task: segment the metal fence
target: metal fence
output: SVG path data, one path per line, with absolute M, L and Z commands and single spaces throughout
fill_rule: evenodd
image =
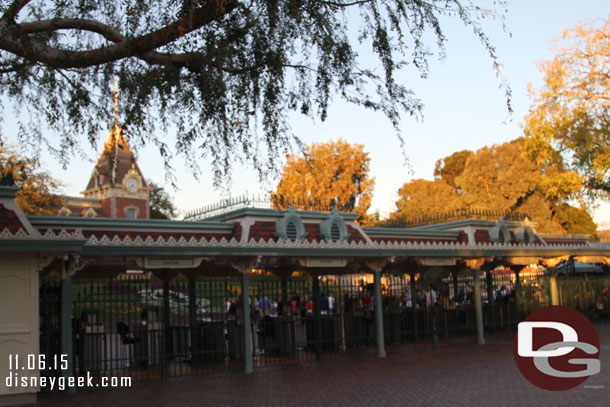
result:
M 145 279 L 138 278 L 102 281 L 74 282 L 73 313 L 76 337 L 77 373 L 89 371 L 103 375 L 128 375 L 134 378 L 147 378 L 180 376 L 214 371 L 238 365 L 241 357 L 241 343 L 239 322 L 229 305 L 238 303 L 238 281 L 227 279 L 211 279 L 203 281 L 176 279 L 169 282 L 162 282 L 151 276 Z
M 61 301 L 61 294 L 59 280 L 54 278 L 40 278 L 39 301 L 40 337 L 39 339 L 40 353 L 45 355 L 47 360 L 53 360 L 53 355 L 61 354 L 61 345 L 60 341 L 61 335 L 60 331 L 61 325 L 61 311 L 60 307 Z M 40 371 L 40 375 L 48 378 L 61 376 L 61 370 L 55 370 L 47 369 Z M 42 392 L 46 390 L 46 387 L 41 387 Z
M 584 314 L 593 322 L 610 322 L 610 278 L 606 275 L 565 275 L 558 278 L 559 295 L 561 304 L 569 306 L 578 310 Z
M 312 277 L 297 273 L 283 278 L 269 273 L 260 273 L 250 277 L 251 331 L 244 338 L 240 278 L 211 278 L 187 279 L 181 276 L 165 282 L 150 274 L 123 274 L 113 279 L 73 280 L 72 319 L 75 375 L 91 372 L 93 376 L 131 376 L 134 380 L 189 375 L 244 368 L 244 340 L 251 341 L 255 368 L 290 363 L 299 363 L 357 354 L 373 354 L 376 348 L 373 274 Z M 420 281 L 412 281 L 406 274 L 384 274 L 381 281 L 385 346 L 388 352 L 423 346 L 475 342 L 476 330 L 473 295 L 474 281 L 471 271 L 442 277 L 428 285 Z M 515 273 L 481 273 L 480 283 L 486 337 L 513 331 L 518 323 L 533 310 L 550 304 L 550 284 L 547 276 L 539 276 L 523 279 L 517 284 Z M 610 275 L 557 277 L 561 303 L 578 309 L 594 321 L 610 321 Z M 60 353 L 60 280 L 45 276 L 40 283 L 40 353 L 51 355 Z

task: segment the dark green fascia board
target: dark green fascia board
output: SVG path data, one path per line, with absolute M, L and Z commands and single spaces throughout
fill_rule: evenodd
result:
M 547 240 L 585 240 L 589 240 L 591 236 L 590 234 L 546 234 L 540 233 L 539 235 L 542 239 Z
M 17 192 L 20 188 L 19 187 L 7 186 L 0 186 L 0 198 L 15 198 Z
M 147 229 L 164 230 L 171 229 L 194 230 L 225 230 L 230 231 L 234 229 L 235 222 L 194 221 L 185 221 L 154 219 L 128 219 L 106 218 L 91 218 L 56 216 L 28 216 L 28 219 L 33 226 L 39 228 L 48 227 L 71 228 L 117 228 L 130 230 L 131 229 Z
M 493 221 L 477 219 L 467 219 L 463 220 L 447 222 L 431 225 L 419 226 L 407 229 L 405 230 L 443 230 L 455 228 L 463 228 L 471 226 L 476 227 L 492 227 L 497 224 L 497 221 Z M 521 226 L 521 222 L 511 221 L 504 221 L 508 228 L 517 227 Z
M 403 236 L 410 237 L 408 236 L 419 237 L 428 237 L 432 238 L 436 237 L 441 238 L 456 238 L 460 236 L 460 231 L 445 231 L 425 230 L 403 229 L 384 227 L 361 227 L 369 236 L 391 235 L 396 236 Z
M 555 248 L 540 250 L 490 248 L 486 249 L 474 248 L 439 249 L 426 248 L 410 249 L 389 248 L 385 249 L 371 248 L 303 248 L 245 247 L 241 248 L 229 247 L 186 247 L 98 246 L 84 246 L 81 255 L 88 256 L 170 256 L 176 257 L 187 256 L 254 256 L 258 255 L 280 257 L 387 257 L 391 256 L 406 257 L 488 257 L 492 256 L 503 257 L 552 257 L 564 255 L 610 255 L 610 249 L 580 248 L 569 251 Z
M 58 253 L 81 254 L 83 247 L 87 242 L 87 239 L 72 239 L 66 240 L 56 239 L 31 239 L 0 239 L 0 252 L 23 253 L 27 252 L 35 254 Z
M 230 220 L 247 216 L 267 217 L 274 218 L 281 217 L 284 211 L 283 209 L 248 208 L 241 208 L 222 214 L 213 216 L 209 218 L 206 218 L 206 221 L 223 221 Z M 296 213 L 303 219 L 326 219 L 330 216 L 330 212 L 312 211 L 296 210 Z M 355 213 L 351 213 L 339 212 L 339 215 L 345 220 L 352 221 L 358 218 L 359 214 Z

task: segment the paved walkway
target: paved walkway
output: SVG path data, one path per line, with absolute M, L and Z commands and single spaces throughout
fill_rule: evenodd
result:
M 294 406 L 423 406 L 595 406 L 610 405 L 610 325 L 597 326 L 601 344 L 601 373 L 591 377 L 581 386 L 565 392 L 551 392 L 539 389 L 522 377 L 515 364 L 510 340 L 491 342 L 484 346 L 470 345 L 447 346 L 434 349 L 421 349 L 389 354 L 387 358 L 354 357 L 322 362 L 258 370 L 253 374 L 229 373 L 136 383 L 131 388 L 84 391 L 74 395 L 64 394 L 44 395 L 36 406 L 43 407 L 98 406 L 102 407 L 139 406 L 151 407 L 162 406 Z

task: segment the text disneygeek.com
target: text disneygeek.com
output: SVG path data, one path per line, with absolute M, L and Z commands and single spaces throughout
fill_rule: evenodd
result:
M 52 390 L 62 390 L 73 387 L 80 388 L 103 387 L 131 387 L 131 377 L 119 377 L 91 376 L 90 372 L 86 372 L 86 376 L 77 376 L 77 377 L 65 375 L 68 371 L 68 355 L 64 354 L 59 354 L 48 356 L 41 354 L 30 354 L 26 355 L 10 354 L 8 360 L 9 375 L 5 379 L 5 384 L 7 388 L 36 388 Z M 64 375 L 58 376 L 47 376 L 39 374 L 45 371 L 61 371 Z
M 12 388 L 18 387 L 25 388 L 34 388 L 38 387 L 50 390 L 64 390 L 70 387 L 84 388 L 99 387 L 131 387 L 131 377 L 95 377 L 96 381 L 94 383 L 94 378 L 88 371 L 85 376 L 74 377 L 72 376 L 66 377 L 22 376 L 17 373 L 12 373 L 6 378 L 5 383 L 7 387 Z

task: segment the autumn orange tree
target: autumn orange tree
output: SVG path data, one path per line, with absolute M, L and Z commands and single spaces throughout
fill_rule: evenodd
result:
M 11 148 L 0 146 L 0 178 L 7 176 L 12 178 L 16 186 L 20 188 L 16 196 L 15 200 L 18 205 L 26 215 L 56 215 L 63 202 L 60 196 L 55 194 L 59 187 L 59 182 L 47 173 L 37 170 L 39 165 L 37 160 L 24 157 Z
M 537 231 L 548 233 L 595 233 L 596 227 L 585 207 L 576 208 L 567 204 L 570 198 L 578 197 L 582 186 L 581 178 L 576 172 L 568 170 L 562 165 L 562 159 L 557 152 L 548 163 L 542 164 L 537 163 L 530 158 L 525 149 L 525 142 L 523 137 L 503 144 L 484 147 L 475 152 L 461 151 L 437 161 L 435 169 L 435 181 L 414 180 L 404 184 L 398 191 L 399 199 L 396 203 L 397 209 L 384 224 L 398 223 L 421 217 L 432 216 L 461 209 L 468 211 L 477 210 L 487 210 L 499 213 L 522 212 L 528 214 L 531 220 L 535 222 Z
M 544 85 L 539 89 L 530 88 L 530 93 L 533 103 L 525 119 L 524 131 L 527 137 L 527 144 L 537 162 L 542 163 L 552 161 L 558 152 L 562 155 L 569 167 L 578 171 L 584 177 L 583 182 L 588 191 L 594 196 L 608 197 L 610 193 L 610 22 L 606 20 L 593 20 L 564 31 L 562 37 L 557 40 L 553 49 L 556 55 L 552 60 L 539 64 L 539 68 L 544 75 Z
M 435 165 L 434 175 L 435 179 L 439 179 L 444 181 L 453 188 L 456 188 L 455 180 L 457 176 L 461 175 L 465 168 L 466 162 L 471 155 L 475 154 L 469 150 L 463 150 L 454 153 L 442 159 L 438 160 Z
M 374 186 L 374 179 L 369 176 L 369 167 L 370 157 L 364 150 L 364 146 L 360 144 L 351 144 L 342 140 L 318 143 L 306 147 L 303 155 L 295 154 L 287 154 L 287 161 L 282 170 L 281 178 L 276 191 L 270 194 L 276 207 L 285 208 L 291 204 L 306 209 L 330 209 L 335 207 L 341 211 L 350 212 L 356 212 L 360 214 L 359 221 L 363 223 L 369 222 L 369 217 L 366 213 L 370 205 Z
M 437 161 L 435 165 L 434 180 L 415 179 L 403 185 L 398 191 L 399 198 L 396 204 L 397 210 L 391 214 L 387 220 L 379 222 L 380 226 L 396 224 L 416 220 L 423 217 L 429 217 L 466 208 L 461 198 L 461 189 L 456 183 L 456 178 L 464 172 L 467 160 L 475 153 L 463 149 Z
M 509 212 L 517 211 L 527 213 L 536 224 L 538 231 L 548 233 L 562 233 L 567 231 L 556 216 L 559 203 L 577 195 L 581 188 L 581 179 L 575 172 L 566 170 L 561 164 L 561 160 L 557 157 L 546 165 L 539 165 L 530 158 L 524 148 L 524 140 L 520 138 L 503 144 L 483 147 L 469 158 L 462 174 L 456 178 L 456 183 L 462 190 L 461 199 L 468 208 L 488 209 Z M 596 232 L 594 227 L 592 233 Z
M 443 180 L 439 179 L 431 181 L 422 179 L 415 179 L 403 185 L 398 191 L 399 199 L 396 203 L 397 211 L 390 216 L 394 220 L 404 220 L 434 215 L 459 209 L 463 207 L 460 197 L 457 191 Z

